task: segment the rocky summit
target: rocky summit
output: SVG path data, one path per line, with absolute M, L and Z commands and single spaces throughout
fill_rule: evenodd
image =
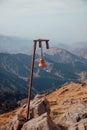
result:
M 14 111 L 4 114 L 0 115 L 0 130 L 87 130 L 87 85 L 86 83 L 82 84 L 78 83 L 72 83 L 74 82 L 67 84 L 56 90 L 48 94 L 42 95 L 36 95 L 34 99 L 31 101 L 30 106 L 30 118 L 28 121 L 26 120 L 27 110 L 27 100 L 25 100 L 21 101 L 21 107 L 20 107 Z
M 22 108 L 18 111 L 17 112 L 16 114 L 10 122 L 5 124 L 4 126 L 1 126 L 1 130 L 52 130 L 56 129 L 54 130 L 59 130 L 56 126 L 52 121 L 50 117 L 50 111 L 48 103 L 45 97 L 43 97 L 38 95 L 33 99 L 35 100 L 31 101 L 30 108 L 30 119 L 28 121 L 26 120 L 27 112 L 27 104 L 23 105 L 23 107 L 20 107 Z

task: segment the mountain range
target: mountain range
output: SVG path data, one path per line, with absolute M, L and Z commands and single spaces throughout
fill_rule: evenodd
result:
M 8 36 L 0 35 L 0 52 L 9 53 L 27 53 L 31 50 L 32 46 L 32 40 L 30 40 L 22 38 L 12 36 Z
M 34 73 L 33 84 L 32 95 L 37 94 L 35 93 L 40 93 L 52 91 L 55 89 L 68 82 L 74 81 L 75 82 L 82 82 L 86 81 L 87 75 L 87 61 L 86 59 L 75 55 L 65 50 L 57 48 L 52 48 L 44 52 L 44 59 L 46 60 L 47 66 L 46 68 L 39 68 L 38 66 L 38 62 L 40 57 L 38 53 L 36 54 L 35 63 Z M 31 66 L 31 60 L 32 56 L 31 55 L 21 54 L 16 54 L 0 53 L 0 103 L 3 104 L 8 107 L 4 107 L 6 110 L 3 109 L 3 105 L 2 104 L 0 109 L 2 114 L 5 110 L 6 111 L 10 110 L 17 106 L 17 101 L 21 100 L 23 98 L 27 97 L 27 93 L 29 84 L 29 78 Z M 8 104 L 13 104 L 11 105 L 10 105 L 10 109 Z
M 85 58 L 86 60 L 87 58 L 87 47 L 83 47 L 81 48 L 77 48 L 73 50 L 72 49 L 72 53 L 74 53 L 74 54 Z
M 32 55 L 30 49 L 31 51 L 31 45 L 32 47 L 31 41 L 19 38 L 6 36 L 0 36 L 0 105 L 0 113 L 14 109 L 17 105 L 18 107 L 17 101 L 18 101 L 26 97 L 27 97 L 27 95 L 29 84 L 29 77 L 30 75 Z M 34 76 L 33 80 L 32 97 L 37 93 L 41 93 L 53 91 L 55 89 L 68 82 L 74 81 L 75 82 L 86 82 L 87 74 L 87 66 L 86 51 L 85 52 L 85 53 L 79 53 L 81 52 L 81 47 L 78 54 L 78 52 L 77 49 L 70 50 L 66 45 L 65 47 L 62 43 L 62 45 L 64 48 L 64 49 L 56 48 L 49 47 L 51 48 L 47 50 L 44 49 L 44 59 L 46 60 L 46 64 L 47 64 L 46 68 L 39 68 L 38 65 L 40 56 L 40 52 L 41 51 L 37 50 L 35 59 Z M 67 48 L 71 51 L 70 53 L 67 49 L 66 51 L 65 48 Z M 85 50 L 86 50 L 86 46 L 85 45 Z M 82 47 L 83 51 L 84 52 L 84 47 L 83 49 Z
M 11 36 L 0 35 L 0 52 L 5 53 L 18 54 L 16 53 L 31 54 L 30 50 L 32 50 L 33 44 L 33 40 L 31 40 L 24 38 L 19 37 Z M 55 43 L 55 45 L 53 44 L 51 45 L 50 43 L 50 47 L 56 46 L 54 47 L 59 48 L 67 50 L 70 52 L 74 53 L 76 55 L 81 56 L 85 58 L 87 58 L 87 52 L 86 54 L 87 50 L 87 43 L 85 42 L 80 42 L 75 44 L 60 43 Z

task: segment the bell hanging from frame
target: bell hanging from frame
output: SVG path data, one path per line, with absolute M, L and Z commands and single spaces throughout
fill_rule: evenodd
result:
M 46 63 L 44 59 L 42 58 L 40 58 L 39 63 L 39 65 L 37 66 L 42 67 L 46 67 Z

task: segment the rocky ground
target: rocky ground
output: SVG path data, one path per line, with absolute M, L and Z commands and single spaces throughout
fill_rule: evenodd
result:
M 87 130 L 87 84 L 71 83 L 66 85 L 65 85 L 59 89 L 58 89 L 53 92 L 43 96 L 36 96 L 32 102 L 31 103 L 31 119 L 30 121 L 26 121 L 26 112 L 27 104 L 24 102 L 25 105 L 22 104 L 23 106 L 12 112 L 6 114 L 0 115 L 0 130 Z
M 81 119 L 82 117 L 83 119 L 83 115 L 86 116 L 87 104 L 87 84 L 83 83 L 85 84 L 73 83 L 69 83 L 71 84 L 68 84 L 55 91 L 48 95 L 47 94 L 47 99 L 49 102 L 50 103 L 51 115 L 52 120 L 57 124 L 61 124 L 60 125 L 65 127 L 63 128 L 69 129 L 69 127 L 70 127 L 76 123 L 78 123 Z M 80 130 L 84 130 L 86 129 L 82 129 Z

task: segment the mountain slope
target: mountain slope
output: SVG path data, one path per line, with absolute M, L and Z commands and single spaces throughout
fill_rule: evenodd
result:
M 51 48 L 46 51 L 44 52 L 46 53 L 44 53 L 47 58 L 57 63 L 71 63 L 69 64 L 73 63 L 71 64 L 78 62 L 80 62 L 87 63 L 87 60 L 81 57 L 71 53 L 71 52 L 68 51 L 63 49 L 57 48 Z
M 45 60 L 46 58 L 47 63 L 47 67 L 45 68 L 40 68 L 38 67 L 39 55 L 36 55 L 35 65 L 34 72 L 33 85 L 33 89 L 32 94 L 41 93 L 51 91 L 58 87 L 59 87 L 67 82 L 72 82 L 70 81 L 79 82 L 84 82 L 85 79 L 86 81 L 87 75 L 87 60 L 74 55 L 64 50 L 60 49 L 52 48 L 54 49 L 51 55 L 49 52 L 49 56 L 46 52 L 44 55 Z M 17 104 L 17 101 L 25 97 L 27 97 L 27 92 L 29 84 L 29 79 L 31 64 L 31 55 L 19 54 L 12 54 L 0 53 L 0 93 L 1 91 L 0 95 L 2 103 L 6 101 L 6 100 L 4 99 L 8 99 L 7 101 L 10 101 L 14 100 Z M 65 59 L 63 58 L 62 60 L 62 57 L 65 57 Z M 9 100 L 8 98 L 6 97 L 9 97 Z M 11 96 L 12 98 L 12 100 L 11 100 Z M 7 95 L 12 95 L 10 96 Z M 54 59 L 53 57 L 54 55 Z M 61 58 L 58 58 L 59 57 Z M 67 57 L 69 58 L 66 58 Z
M 87 60 L 84 59 L 76 56 L 64 50 L 60 49 L 54 49 L 55 53 L 56 52 L 54 56 L 53 55 L 49 53 L 49 55 L 45 54 L 45 58 L 47 62 L 47 67 L 43 69 L 39 68 L 38 67 L 38 61 L 37 63 L 38 56 L 36 56 L 35 66 L 34 73 L 34 80 L 35 84 L 34 85 L 36 89 L 36 85 L 37 83 L 38 89 L 37 87 L 38 91 L 41 83 L 40 82 L 40 81 L 48 79 L 50 83 L 50 82 L 51 80 L 51 84 L 49 84 L 49 87 L 47 88 L 50 88 L 50 85 L 55 86 L 58 85 L 58 84 L 55 85 L 56 82 L 60 82 L 59 85 L 60 85 L 65 82 L 68 81 L 78 80 L 78 73 L 86 71 L 87 73 Z M 25 81 L 28 81 L 29 77 L 30 70 L 31 66 L 31 56 L 26 55 L 22 54 L 9 54 L 1 53 L 0 56 L 0 66 L 1 70 L 14 75 L 18 78 L 19 78 Z M 36 83 L 36 79 L 38 79 L 38 82 Z M 54 84 L 54 85 L 52 85 L 52 81 Z M 45 85 L 46 87 L 46 84 L 43 84 L 43 86 Z M 65 57 L 69 57 L 68 59 Z M 53 81 L 54 79 L 55 81 L 54 83 Z M 65 59 L 63 58 L 64 56 L 65 58 Z M 45 83 L 47 83 L 46 81 Z M 59 57 L 61 58 L 58 58 Z M 42 89 L 43 91 L 43 88 Z
M 75 114 L 79 113 L 78 112 L 78 111 L 79 110 L 80 114 L 81 112 L 81 110 L 82 104 L 86 106 L 87 104 L 87 84 L 82 84 L 70 82 L 72 83 L 68 84 L 67 84 L 58 89 L 57 89 L 51 93 L 47 95 L 47 100 L 49 101 L 51 110 L 51 117 L 54 121 L 57 124 L 64 125 L 62 126 L 67 126 L 71 125 L 70 122 L 70 121 L 74 119 Z M 68 116 L 72 117 L 68 120 L 67 118 L 70 118 L 66 116 L 70 113 L 68 112 L 73 112 L 69 114 L 73 114 Z M 75 106 L 77 108 L 79 105 L 79 109 L 78 109 L 77 111 L 74 111 Z M 82 112 L 85 113 L 85 111 Z M 74 113 L 76 112 L 78 113 Z
M 38 60 L 39 56 L 37 55 L 36 57 L 34 73 L 34 85 L 35 89 L 39 90 L 41 93 L 41 89 L 44 90 L 46 90 L 50 88 L 50 86 L 56 88 L 55 87 L 69 81 L 78 81 L 80 77 L 80 73 L 85 72 L 86 74 L 87 70 L 87 60 L 84 59 L 74 55 L 64 50 L 60 49 L 53 48 L 51 51 L 51 53 L 49 52 L 49 56 L 46 52 L 45 55 L 46 56 L 44 56 L 47 62 L 47 67 L 42 69 L 40 68 L 38 68 Z M 16 84 L 17 78 L 22 80 L 26 82 L 28 81 L 30 73 L 31 63 L 31 56 L 23 54 L 10 54 L 0 53 L 0 68 L 3 75 L 5 72 L 6 76 L 8 72 L 11 75 L 15 75 L 16 79 L 14 80 Z M 49 84 L 47 88 L 46 89 L 43 87 L 47 85 L 45 84 L 48 84 L 48 82 L 44 82 L 45 79 L 49 80 Z M 42 88 L 41 88 L 40 87 L 42 81 L 44 83 Z M 6 79 L 10 80 L 8 78 L 13 76 L 8 76 L 7 75 Z M 1 79 L 5 80 L 5 76 L 1 76 L 4 77 Z M 54 51 L 53 53 L 52 51 L 53 49 Z M 38 79 L 38 83 L 37 81 Z M 3 82 L 4 84 L 4 81 Z
M 25 98 L 27 95 L 27 85 L 25 81 L 19 78 L 13 74 L 8 72 L 3 69 L 0 68 L 0 113 L 6 112 L 10 110 L 12 110 L 16 107 L 18 106 L 17 101 L 23 99 L 21 98 Z
M 67 129 L 72 128 L 74 130 L 79 129 L 77 130 L 82 130 L 83 127 L 84 129 L 85 130 L 86 130 L 87 122 L 87 84 L 74 83 L 72 82 L 69 84 L 67 84 L 63 86 L 60 87 L 62 88 L 57 89 L 54 91 L 50 93 L 45 95 L 45 96 L 47 100 L 51 111 L 50 112 L 50 116 L 53 122 L 58 126 L 59 126 L 60 130 L 69 130 Z M 15 122 L 16 124 L 15 119 L 18 121 L 15 117 L 17 116 L 17 114 L 21 113 L 21 115 L 25 117 L 26 115 L 25 111 L 26 111 L 25 107 L 21 106 L 21 107 L 17 109 L 14 111 L 1 115 L 0 116 L 0 129 L 2 125 L 3 126 L 9 126 L 6 128 L 9 128 L 13 126 L 15 125 L 14 122 Z M 39 95 L 40 99 L 39 98 L 39 102 L 40 104 L 40 100 L 43 95 Z M 34 106 L 35 101 L 38 101 L 36 100 L 35 99 L 33 103 L 30 103 Z M 8 122 L 13 122 L 12 125 L 12 126 L 8 124 L 10 123 Z M 41 110 L 43 110 L 42 105 L 40 106 Z M 39 117 L 35 117 L 35 119 L 37 118 Z M 22 101 L 21 101 L 22 103 L 24 102 Z M 27 102 L 23 103 L 26 104 L 26 103 Z M 38 99 L 37 97 L 36 99 Z M 32 121 L 31 122 L 32 124 Z M 28 123 L 27 124 L 28 126 Z

